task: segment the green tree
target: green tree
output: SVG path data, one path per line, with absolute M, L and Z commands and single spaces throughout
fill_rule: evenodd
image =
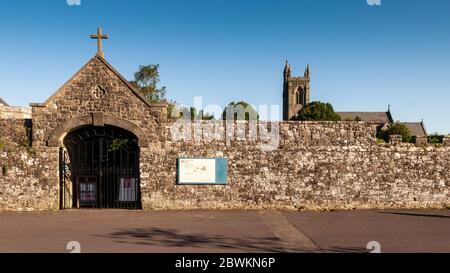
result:
M 329 103 L 316 102 L 312 102 L 303 107 L 299 112 L 297 116 L 293 118 L 293 120 L 306 121 L 340 121 L 341 117 L 335 112 L 331 104 Z
M 135 86 L 138 90 L 145 98 L 151 102 L 160 102 L 165 100 L 166 90 L 165 86 L 158 88 L 158 83 L 160 82 L 159 65 L 141 65 L 137 71 L 134 76 L 134 81 L 129 82 Z
M 440 135 L 439 133 L 435 133 L 428 136 L 428 142 L 432 144 L 438 144 L 443 143 L 444 135 Z
M 173 116 L 173 111 L 175 111 L 176 107 L 176 102 L 170 101 L 168 103 L 167 114 L 167 118 L 169 119 L 176 118 L 179 116 Z
M 227 118 L 231 119 L 232 116 L 235 120 L 259 120 L 259 116 L 257 112 L 253 106 L 246 102 L 242 101 L 236 103 L 234 102 L 229 103 L 228 105 L 223 112 L 222 115 L 223 120 L 227 120 Z
M 201 113 L 202 115 L 202 119 L 205 120 L 213 120 L 215 119 L 214 115 L 212 115 L 208 113 L 204 113 L 202 109 Z
M 191 120 L 197 119 L 200 120 L 213 120 L 214 118 L 214 116 L 208 113 L 206 113 L 202 110 L 198 110 L 194 107 L 190 107 L 189 111 L 190 109 Z
M 381 130 L 379 133 L 378 138 L 381 138 L 387 141 L 389 140 L 390 136 L 395 135 L 401 135 L 402 137 L 402 141 L 405 142 L 412 142 L 412 138 L 410 134 L 410 132 L 406 125 L 397 121 L 389 126 L 389 128 L 385 130 Z
M 168 117 L 174 119 L 179 119 L 184 117 L 184 115 L 190 115 L 190 119 L 192 120 L 196 119 L 201 120 L 212 120 L 216 117 L 208 113 L 206 113 L 202 110 L 198 111 L 195 107 L 178 107 L 175 102 L 170 102 L 168 105 Z M 171 112 L 176 111 L 175 114 Z

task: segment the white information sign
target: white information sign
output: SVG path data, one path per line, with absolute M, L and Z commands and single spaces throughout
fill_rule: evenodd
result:
M 216 183 L 216 159 L 179 159 L 179 183 Z

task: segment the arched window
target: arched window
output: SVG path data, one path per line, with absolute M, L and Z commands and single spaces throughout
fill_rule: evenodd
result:
M 295 94 L 296 98 L 295 97 L 296 101 L 296 104 L 299 105 L 304 105 L 305 98 L 304 100 L 305 95 L 302 88 L 300 87 L 299 86 Z

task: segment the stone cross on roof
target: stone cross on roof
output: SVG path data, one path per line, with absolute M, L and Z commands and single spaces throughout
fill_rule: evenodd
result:
M 103 35 L 102 32 L 102 28 L 98 28 L 97 30 L 97 34 L 89 36 L 92 38 L 90 39 L 97 39 L 98 50 L 97 54 L 98 54 L 102 57 L 104 57 L 104 54 L 102 50 L 102 41 L 103 39 L 107 39 L 110 37 L 107 35 Z

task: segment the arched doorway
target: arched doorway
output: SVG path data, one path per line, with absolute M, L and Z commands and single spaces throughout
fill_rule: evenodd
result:
M 141 209 L 141 204 L 139 164 L 139 153 L 138 138 L 132 133 L 119 127 L 109 126 L 86 126 L 76 129 L 65 136 L 63 142 L 67 152 L 62 155 L 62 179 L 66 177 L 65 172 L 70 172 L 70 190 L 67 183 L 63 183 L 61 188 L 63 199 L 62 208 L 98 208 Z M 71 191 L 70 197 L 66 198 L 68 191 Z

